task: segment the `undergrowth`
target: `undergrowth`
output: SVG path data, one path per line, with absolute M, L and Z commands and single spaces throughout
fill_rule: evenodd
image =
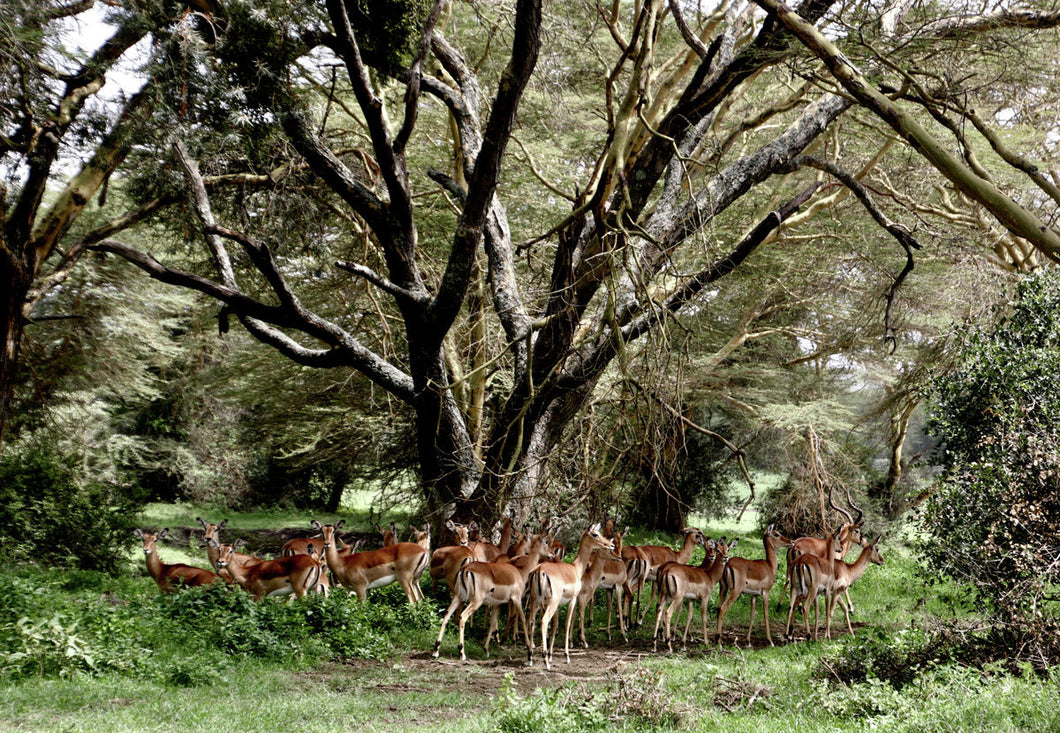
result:
M 240 588 L 221 584 L 164 594 L 90 574 L 59 576 L 28 570 L 0 574 L 0 596 L 6 600 L 0 608 L 0 674 L 3 678 L 60 677 L 78 674 L 133 673 L 180 686 L 211 683 L 232 660 L 251 659 L 301 666 L 327 660 L 385 658 L 393 652 L 396 641 L 437 624 L 437 614 L 429 604 L 409 605 L 401 591 L 375 590 L 369 603 L 340 588 L 327 597 L 309 596 L 296 603 L 270 599 L 257 603 Z

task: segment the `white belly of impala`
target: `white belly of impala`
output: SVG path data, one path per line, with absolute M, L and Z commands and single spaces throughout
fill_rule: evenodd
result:
M 370 582 L 368 586 L 369 589 L 376 588 L 396 582 L 397 578 L 397 574 L 389 574 L 391 575 L 382 576 Z

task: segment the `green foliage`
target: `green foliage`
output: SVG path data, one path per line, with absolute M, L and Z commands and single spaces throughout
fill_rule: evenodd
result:
M 265 662 L 298 667 L 326 660 L 387 658 L 398 644 L 439 623 L 436 611 L 427 603 L 410 606 L 402 593 L 375 591 L 367 603 L 341 588 L 326 597 L 312 596 L 287 602 L 273 598 L 257 603 L 239 587 L 221 584 L 160 595 L 142 580 L 138 589 L 118 588 L 96 573 L 97 582 L 89 582 L 88 572 L 71 584 L 60 577 L 37 572 L 13 573 L 0 573 L 0 590 L 6 602 L 0 607 L 0 675 L 13 679 L 113 673 L 145 676 L 175 686 L 214 685 L 224 670 L 239 661 Z
M 819 662 L 819 678 L 831 679 L 850 684 L 871 681 L 880 681 L 888 684 L 895 689 L 900 689 L 914 682 L 922 672 L 942 662 L 952 659 L 953 653 L 950 645 L 939 636 L 931 635 L 920 629 L 909 628 L 894 631 L 875 629 L 860 637 L 844 638 L 838 648 L 823 655 Z
M 350 6 L 353 11 L 350 20 L 366 63 L 376 68 L 386 75 L 393 76 L 410 65 L 422 32 L 422 26 L 431 5 L 427 0 L 363 0 Z
M 1056 562 L 1055 529 L 1060 523 L 1060 393 L 1055 376 L 1060 372 L 1060 273 L 1048 270 L 1021 280 L 1010 311 L 998 315 L 994 323 L 964 331 L 955 347 L 957 368 L 933 381 L 930 395 L 932 408 L 928 426 L 941 445 L 936 460 L 943 470 L 935 490 L 924 507 L 923 521 L 926 534 L 922 549 L 927 572 L 947 576 L 969 585 L 1001 620 L 1030 628 L 1054 625 L 1058 607 L 1049 589 L 1060 582 L 1060 563 Z
M 504 733 L 547 733 L 574 730 L 585 731 L 610 730 L 619 722 L 631 723 L 651 729 L 670 729 L 680 725 L 681 716 L 663 686 L 660 675 L 644 667 L 629 675 L 617 676 L 603 690 L 595 690 L 582 683 L 570 683 L 554 688 L 539 688 L 529 695 L 523 696 L 517 691 L 513 674 L 509 673 L 494 703 L 493 724 Z
M 117 572 L 121 568 L 120 558 L 134 525 L 134 516 L 140 505 L 136 498 L 117 487 L 95 482 L 81 482 L 77 472 L 78 456 L 61 457 L 47 448 L 31 448 L 20 453 L 8 455 L 0 463 L 0 555 L 17 562 L 34 562 L 42 565 Z

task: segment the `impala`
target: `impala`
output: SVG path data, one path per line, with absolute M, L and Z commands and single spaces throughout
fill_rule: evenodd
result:
M 704 546 L 706 538 L 698 528 L 687 527 L 681 530 L 683 541 L 681 549 L 676 551 L 669 547 L 656 545 L 643 545 L 636 547 L 639 552 L 636 566 L 630 569 L 630 575 L 635 577 L 638 612 L 637 626 L 641 625 L 652 602 L 658 594 L 658 588 L 655 582 L 658 568 L 669 561 L 684 564 L 690 559 L 696 545 Z M 641 608 L 640 597 L 644 584 L 649 581 L 653 582 L 652 595 L 647 606 Z
M 377 532 L 381 535 L 382 547 L 388 547 L 397 543 L 397 532 L 395 523 L 391 522 L 389 528 L 385 529 L 377 525 L 376 528 Z
M 862 534 L 863 512 L 848 498 L 851 507 L 855 509 L 858 514 L 856 518 L 848 511 L 835 504 L 831 487 L 828 493 L 828 500 L 831 508 L 845 517 L 846 521 L 839 529 L 841 550 L 834 558 L 840 560 L 846 556 L 853 544 L 864 546 L 866 541 Z M 789 565 L 794 560 L 804 555 L 810 554 L 827 560 L 831 538 L 801 537 L 794 541 L 787 554 L 787 561 Z M 852 605 L 848 594 L 845 595 L 847 604 L 852 610 Z
M 197 518 L 197 522 L 203 527 L 203 546 L 206 547 L 208 559 L 211 568 L 217 568 L 218 549 L 216 549 L 220 544 L 219 531 L 227 525 L 227 518 L 219 523 L 207 523 L 201 518 Z M 256 564 L 262 560 L 252 555 L 237 552 L 232 555 L 231 563 L 241 565 Z M 226 568 L 220 575 L 234 580 L 234 575 Z M 210 544 L 211 538 L 215 544 Z
M 835 563 L 839 562 L 843 552 L 841 539 L 843 531 L 842 527 L 829 536 L 824 556 L 813 554 L 805 554 L 793 559 L 789 550 L 787 577 L 790 599 L 785 635 L 788 640 L 793 640 L 793 623 L 795 609 L 801 605 L 808 639 L 809 637 L 809 604 L 814 603 L 814 625 L 813 638 L 817 639 L 818 615 L 816 600 L 820 593 L 826 590 L 826 582 L 833 575 Z
M 830 627 L 835 606 L 841 595 L 847 592 L 849 588 L 865 571 L 869 562 L 879 565 L 884 565 L 884 560 L 879 551 L 879 543 L 882 537 L 878 537 L 875 541 L 864 547 L 855 562 L 851 564 L 841 561 L 835 561 L 831 578 L 825 582 L 828 601 L 828 606 L 826 618 L 826 638 L 830 639 Z M 843 607 L 849 634 L 854 637 L 854 631 L 851 625 L 848 608 L 845 604 L 840 603 Z
M 468 555 L 465 551 L 469 549 L 469 526 L 448 520 L 445 526 L 455 536 L 456 544 L 438 547 L 431 555 L 429 565 L 431 578 L 434 583 L 444 578 L 452 591 L 452 581 L 455 577 L 455 573 L 467 560 Z M 455 554 L 460 556 L 452 560 L 448 559 Z
M 220 571 L 224 570 L 231 574 L 234 580 L 257 600 L 269 595 L 288 595 L 293 593 L 300 598 L 308 592 L 319 592 L 327 596 L 329 586 L 323 564 L 311 554 L 303 554 L 262 561 L 254 564 L 242 564 L 236 561 L 237 551 L 244 541 L 239 539 L 233 544 L 219 544 L 212 538 L 207 542 L 217 553 L 216 567 Z
M 416 543 L 402 542 L 383 548 L 341 556 L 335 546 L 335 532 L 343 526 L 344 519 L 333 525 L 322 525 L 314 519 L 313 524 L 322 534 L 327 565 L 338 582 L 353 589 L 361 600 L 365 600 L 368 589 L 399 582 L 406 594 L 410 603 L 414 603 L 423 598 L 419 585 L 419 578 L 429 564 L 429 553 Z
M 774 583 L 778 564 L 778 548 L 790 546 L 792 540 L 780 534 L 771 524 L 763 536 L 766 558 L 761 560 L 750 560 L 739 557 L 730 558 L 723 572 L 719 585 L 719 604 L 717 630 L 718 645 L 721 645 L 721 636 L 725 614 L 738 597 L 744 593 L 752 597 L 752 606 L 748 630 L 747 643 L 750 647 L 753 624 L 758 596 L 762 596 L 767 640 L 773 646 L 770 632 L 768 596 Z
M 705 545 L 705 557 L 699 567 L 676 563 L 667 563 L 659 569 L 657 583 L 659 590 L 659 598 L 655 628 L 653 635 L 653 651 L 657 650 L 657 645 L 660 621 L 664 621 L 664 631 L 669 651 L 673 652 L 671 626 L 673 613 L 679 610 L 683 601 L 688 601 L 686 624 L 682 639 L 682 648 L 686 643 L 692 619 L 694 601 L 700 601 L 703 642 L 707 644 L 707 606 L 711 592 L 720 579 L 726 565 L 731 551 L 737 543 L 738 538 L 727 544 L 723 538 L 717 542 L 707 539 Z
M 584 648 L 588 648 L 585 632 L 585 617 L 586 607 L 591 605 L 597 589 L 601 587 L 608 562 L 622 565 L 620 554 L 622 533 L 615 533 L 610 536 L 614 547 L 610 554 L 601 549 L 594 551 L 589 564 L 584 573 L 582 581 L 582 586 L 577 596 L 577 606 L 579 614 L 579 638 Z M 610 625 L 607 631 L 610 639 Z M 590 612 L 590 620 L 592 623 L 592 616 Z
M 538 565 L 538 559 L 549 550 L 543 538 L 539 537 L 532 543 L 529 555 L 520 558 L 521 563 L 511 562 L 499 563 L 471 562 L 460 569 L 455 578 L 452 601 L 443 619 L 433 653 L 437 659 L 446 626 L 453 613 L 463 604 L 464 608 L 459 617 L 459 651 L 461 660 L 466 660 L 464 635 L 466 622 L 481 605 L 491 606 L 489 625 L 484 645 L 487 657 L 492 636 L 496 629 L 500 606 L 509 605 L 509 614 L 522 624 L 524 640 L 529 651 L 531 643 L 522 604 L 527 578 Z
M 611 536 L 615 546 L 615 552 L 618 558 L 609 558 L 604 562 L 603 573 L 598 587 L 606 592 L 607 600 L 607 624 L 606 631 L 608 640 L 611 640 L 612 610 L 612 605 L 614 601 L 619 630 L 624 640 L 626 640 L 626 627 L 623 609 L 624 599 L 624 591 L 627 581 L 627 564 L 622 558 L 622 538 L 630 531 L 628 526 L 621 532 L 614 532 Z M 592 602 L 590 602 L 590 619 L 592 616 Z
M 578 552 L 572 564 L 560 562 L 545 562 L 531 573 L 528 582 L 530 589 L 530 633 L 532 637 L 537 610 L 543 608 L 541 625 L 543 654 L 547 670 L 551 668 L 553 646 L 549 644 L 548 633 L 550 624 L 556 617 L 556 629 L 551 636 L 553 645 L 559 621 L 556 615 L 561 605 L 568 605 L 578 596 L 584 572 L 593 551 L 601 548 L 613 552 L 614 546 L 612 541 L 601 534 L 600 526 L 598 522 L 586 528 L 581 537 Z M 565 655 L 568 665 L 570 661 L 569 649 L 570 635 L 574 615 L 568 607 L 565 641 Z M 529 665 L 533 664 L 533 643 L 528 646 Z
M 485 562 L 496 562 L 499 557 L 506 555 L 511 543 L 512 529 L 512 518 L 506 515 L 503 519 L 499 544 L 495 545 L 490 542 L 479 539 L 469 542 L 469 546 L 473 549 L 476 561 Z M 473 527 L 470 531 L 469 536 L 477 530 L 477 523 L 472 522 Z
M 178 585 L 199 586 L 214 583 L 223 579 L 211 571 L 202 568 L 181 563 L 173 564 L 163 564 L 158 556 L 156 542 L 169 534 L 169 529 L 165 528 L 156 533 L 149 533 L 137 528 L 133 532 L 134 536 L 142 540 L 146 563 L 148 572 L 163 592 L 173 592 Z

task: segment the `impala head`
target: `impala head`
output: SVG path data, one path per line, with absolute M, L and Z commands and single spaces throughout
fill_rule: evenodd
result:
M 199 546 L 205 546 L 208 539 L 212 538 L 219 541 L 219 531 L 227 525 L 227 519 L 222 520 L 220 523 L 208 523 L 200 517 L 196 517 L 196 521 L 203 527 L 203 543 Z
M 453 522 L 452 520 L 448 520 L 445 525 L 447 529 L 455 535 L 457 545 L 462 546 L 467 546 L 470 540 L 470 526 Z
M 717 548 L 719 559 L 723 562 L 727 562 L 736 546 L 740 538 L 735 538 L 727 544 L 723 536 L 717 544 Z
M 221 570 L 226 568 L 233 562 L 234 554 L 247 544 L 244 539 L 237 539 L 235 543 L 229 544 L 219 544 L 216 539 L 211 538 L 206 541 L 210 546 L 218 551 L 218 557 L 215 564 L 217 570 Z
M 145 555 L 149 555 L 156 550 L 156 541 L 164 536 L 168 532 L 168 528 L 162 530 L 156 533 L 148 533 L 138 528 L 133 531 L 134 536 L 142 540 L 142 548 Z
M 879 544 L 882 539 L 882 534 L 862 551 L 869 553 L 869 561 L 878 565 L 883 565 L 885 561 L 879 550 Z
M 764 534 L 764 538 L 776 549 L 790 546 L 794 540 L 784 535 L 775 529 L 775 525 L 770 524 Z
M 539 553 L 538 557 L 539 562 L 554 561 L 557 559 L 550 547 L 548 535 L 544 534 L 531 535 L 526 555 L 532 555 L 535 551 Z
M 412 533 L 412 541 L 429 550 L 430 546 L 430 525 L 426 523 L 422 525 L 422 529 L 416 530 L 418 529 L 413 528 Z
M 589 541 L 589 546 L 593 549 L 605 549 L 612 552 L 614 551 L 614 542 L 603 534 L 600 523 L 596 523 L 589 526 L 584 532 L 582 536 L 582 543 Z
M 149 555 L 156 550 L 156 542 L 172 536 L 168 527 L 160 530 L 156 533 L 144 532 L 138 528 L 132 533 L 143 541 L 143 551 L 145 555 Z
M 340 520 L 334 524 L 322 524 L 314 519 L 311 523 L 313 527 L 319 531 L 323 540 L 323 548 L 326 549 L 335 544 L 337 537 L 336 533 L 344 524 L 344 520 Z
M 863 519 L 863 511 L 853 503 L 848 490 L 847 493 L 847 502 L 857 513 L 856 517 L 852 515 L 849 511 L 838 506 L 834 501 L 830 487 L 828 495 L 829 505 L 836 511 L 843 515 L 846 521 L 841 528 L 843 534 L 842 539 L 846 547 L 855 543 L 866 547 L 867 541 L 863 536 L 861 530 Z

